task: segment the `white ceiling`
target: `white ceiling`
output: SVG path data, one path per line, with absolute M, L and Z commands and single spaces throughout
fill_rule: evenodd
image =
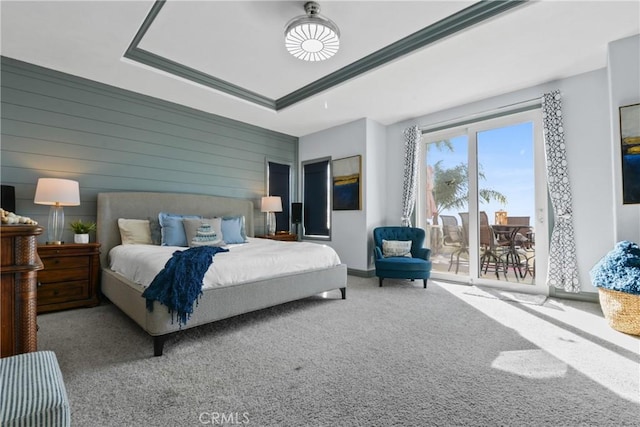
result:
M 124 58 L 124 54 L 153 6 L 154 1 L 2 1 L 0 5 L 2 55 L 296 136 L 301 136 L 364 117 L 388 124 L 561 78 L 605 67 L 608 42 L 640 33 L 640 1 L 536 1 L 517 7 L 279 111 L 269 109 Z M 140 48 L 271 98 L 279 98 L 474 3 L 470 1 L 320 1 L 322 14 L 333 20 L 341 29 L 341 49 L 335 57 L 320 63 L 308 63 L 293 58 L 284 50 L 283 29 L 290 19 L 304 13 L 302 1 L 188 1 L 168 0 L 139 44 Z

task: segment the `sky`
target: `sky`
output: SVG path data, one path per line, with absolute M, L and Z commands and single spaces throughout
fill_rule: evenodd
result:
M 478 146 L 478 162 L 484 172 L 486 179 L 480 181 L 479 187 L 497 191 L 503 194 L 507 200 L 506 206 L 494 201 L 488 204 L 482 203 L 479 209 L 486 211 L 489 217 L 489 221 L 493 224 L 495 212 L 501 209 L 507 212 L 509 216 L 530 216 L 532 226 L 535 211 L 534 202 L 533 122 L 525 123 L 479 132 L 477 136 Z M 450 140 L 454 148 L 453 153 L 447 149 L 430 148 L 427 153 L 427 164 L 433 164 L 442 159 L 442 168 L 449 168 L 459 164 L 468 162 L 467 136 L 463 135 Z M 439 213 L 457 216 L 459 209 L 452 211 Z

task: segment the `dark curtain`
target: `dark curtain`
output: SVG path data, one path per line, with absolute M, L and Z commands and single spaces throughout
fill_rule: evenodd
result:
M 328 190 L 327 185 L 329 178 L 329 160 L 314 163 L 304 164 L 304 190 L 303 199 L 304 203 L 303 207 L 304 211 L 303 219 L 304 223 L 304 235 L 314 235 L 329 236 L 328 217 Z
M 268 186 L 270 196 L 281 196 L 283 212 L 275 212 L 276 222 L 276 231 L 290 231 L 290 165 L 282 164 L 272 162 L 268 162 L 269 179 Z

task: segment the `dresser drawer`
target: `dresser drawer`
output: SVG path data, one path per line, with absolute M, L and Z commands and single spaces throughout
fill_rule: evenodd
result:
M 88 267 L 82 268 L 66 269 L 50 270 L 46 269 L 38 273 L 38 282 L 43 283 L 68 282 L 71 281 L 87 280 L 88 275 L 89 271 Z
M 61 269 L 84 267 L 88 267 L 91 259 L 87 256 L 74 257 L 64 256 L 57 257 L 41 257 L 45 270 Z
M 43 305 L 70 301 L 71 300 L 81 300 L 89 298 L 89 288 L 87 280 L 81 280 L 79 281 L 72 281 L 64 283 L 42 283 L 38 286 L 37 293 L 38 305 Z
M 92 307 L 98 305 L 100 261 L 99 262 L 100 249 L 100 243 L 79 244 L 43 245 L 38 246 L 38 253 L 44 265 L 44 269 L 38 272 L 37 277 L 38 286 L 37 295 L 37 312 L 41 313 L 83 307 Z

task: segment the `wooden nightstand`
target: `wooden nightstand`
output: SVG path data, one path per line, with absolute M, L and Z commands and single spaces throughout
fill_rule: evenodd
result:
M 297 241 L 298 239 L 296 234 L 276 234 L 274 235 L 265 235 L 257 236 L 255 237 L 274 240 L 285 241 Z
M 81 307 L 91 307 L 99 304 L 98 293 L 100 243 L 95 243 L 81 244 L 44 245 L 38 246 L 38 253 L 44 265 L 44 270 L 38 272 L 37 312 L 41 313 L 58 310 Z

